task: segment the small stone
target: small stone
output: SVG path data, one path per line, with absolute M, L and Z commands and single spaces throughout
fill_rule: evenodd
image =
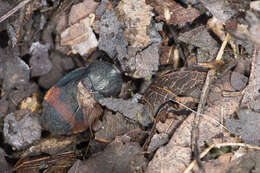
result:
M 52 70 L 50 72 L 45 75 L 40 77 L 38 81 L 39 85 L 45 89 L 48 89 L 62 78 L 64 74 L 63 73 L 60 69 L 56 68 L 52 68 Z
M 152 152 L 151 153 L 153 152 L 161 146 L 162 146 L 168 142 L 169 140 L 169 135 L 164 133 L 160 133 L 162 134 L 155 134 L 152 138 L 150 143 L 148 147 L 148 152 Z
M 250 103 L 250 107 L 256 112 L 260 113 L 260 97 L 257 97 L 259 98 L 255 98 L 257 99 L 251 102 Z
M 65 71 L 72 70 L 74 67 L 75 69 L 75 64 L 72 59 L 71 57 L 64 57 L 66 58 L 62 58 L 62 66 Z
M 33 77 L 38 76 L 42 76 L 46 74 L 51 70 L 52 66 L 52 64 L 50 60 L 49 59 L 48 50 L 50 49 L 50 45 L 44 45 L 38 42 L 34 42 L 36 43 L 33 43 L 30 49 L 30 52 L 32 56 L 30 59 L 31 72 L 31 76 Z
M 100 99 L 99 102 L 102 106 L 106 106 L 109 109 L 113 111 L 117 112 L 117 111 L 121 113 L 128 118 L 133 120 L 138 121 L 138 113 L 139 113 L 143 112 L 143 108 L 144 109 L 142 104 L 135 102 L 134 102 L 131 100 L 125 100 L 118 98 L 120 99 L 114 98 L 102 98 L 104 99 Z
M 17 113 L 12 113 L 7 115 L 4 120 L 4 127 L 3 131 L 4 131 L 5 142 L 6 142 L 15 147 L 19 150 L 27 146 L 37 140 L 40 139 L 41 135 L 41 128 L 39 120 L 37 116 L 35 115 L 26 115 L 25 113 L 23 118 L 19 120 L 16 120 L 16 118 L 15 114 L 20 112 L 15 112 Z
M 29 67 L 23 60 L 18 57 L 10 57 L 3 65 L 3 87 L 4 90 L 8 90 L 15 87 L 19 87 L 28 83 L 30 78 L 30 71 Z
M 240 73 L 236 72 L 232 72 L 231 76 L 231 80 L 230 80 L 232 88 L 234 88 L 234 89 L 239 91 L 243 89 L 247 85 L 248 79 L 249 78 Z

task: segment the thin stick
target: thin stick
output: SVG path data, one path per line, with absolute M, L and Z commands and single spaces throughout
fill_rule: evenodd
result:
M 198 149 L 197 142 L 199 139 L 199 132 L 200 116 L 201 118 L 200 114 L 203 113 L 204 106 L 205 106 L 210 87 L 209 87 L 213 80 L 215 76 L 216 70 L 214 69 L 210 70 L 209 70 L 202 92 L 200 99 L 199 106 L 198 104 L 197 114 L 195 114 L 195 117 L 193 122 L 192 131 L 191 143 L 192 149 L 195 155 L 195 157 L 199 154 L 194 152 L 196 151 L 200 151 Z M 216 60 L 221 60 L 222 56 L 224 52 L 224 48 L 225 48 L 227 44 L 229 39 L 230 39 L 230 35 L 228 34 L 227 34 L 224 41 L 223 42 L 216 58 Z
M 211 149 L 215 147 L 218 148 L 228 146 L 234 146 L 247 147 L 245 148 L 260 150 L 260 147 L 259 146 L 255 146 L 243 143 L 219 143 L 217 144 L 213 144 L 209 147 L 204 150 L 200 155 L 200 159 L 204 157 Z M 196 160 L 193 160 L 190 164 L 184 171 L 183 173 L 187 173 L 191 172 L 191 171 L 195 165 L 196 164 Z
M 24 0 L 20 2 L 20 3 L 10 10 L 5 14 L 1 17 L 0 18 L 0 23 L 7 19 L 8 18 L 12 15 L 17 11 L 23 7 L 32 0 Z
M 230 35 L 228 33 L 225 38 L 224 42 L 223 42 L 221 47 L 216 58 L 216 60 L 221 60 L 222 58 L 222 56 L 224 52 L 225 46 L 226 48 L 227 43 L 230 39 Z
M 212 121 L 217 125 L 219 125 L 224 129 L 231 133 L 232 132 L 228 129 L 220 122 L 214 118 L 212 117 L 209 116 L 211 115 L 202 114 L 204 113 L 199 113 L 185 105 L 186 104 L 182 104 L 182 103 L 175 100 L 170 100 L 174 102 L 175 102 L 180 105 L 184 107 L 186 109 L 196 114 L 198 114 L 204 118 L 206 120 L 210 122 L 212 122 Z

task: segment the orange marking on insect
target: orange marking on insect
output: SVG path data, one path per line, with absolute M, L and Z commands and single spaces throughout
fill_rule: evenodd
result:
M 59 95 L 60 95 L 60 91 L 61 89 L 56 87 L 52 87 L 47 93 L 44 98 L 46 102 L 47 102 L 52 106 L 54 107 L 57 112 L 61 115 L 68 124 L 69 122 L 71 129 L 72 127 L 73 133 L 81 132 L 85 130 L 86 128 L 85 123 L 81 123 L 77 121 L 75 121 L 75 114 L 70 109 L 69 111 L 67 105 L 58 99 Z M 82 128 L 83 127 L 85 128 Z

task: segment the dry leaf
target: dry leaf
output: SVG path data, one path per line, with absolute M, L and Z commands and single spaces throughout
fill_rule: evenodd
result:
M 150 39 L 148 34 L 147 33 L 149 29 L 149 26 L 151 22 L 151 19 L 153 15 L 151 10 L 152 10 L 151 6 L 147 5 L 144 0 L 130 0 L 132 1 L 126 0 L 125 0 L 120 1 L 120 2 L 116 8 L 120 20 L 125 22 L 126 28 L 124 32 L 124 38 L 129 42 L 132 47 L 140 47 L 142 48 L 148 45 Z
M 91 130 L 91 127 L 95 120 L 100 117 L 103 111 L 100 105 L 99 105 L 91 94 L 90 89 L 92 87 L 85 87 L 82 82 L 79 82 L 77 90 L 77 99 L 79 106 L 82 110 L 84 115 L 84 122 L 86 125 L 87 128 L 88 126 Z M 87 83 L 91 84 L 91 83 L 88 78 L 85 79 L 85 82 L 87 79 L 89 82 Z M 78 123 L 77 121 L 74 123 Z M 83 83 L 85 84 L 87 82 Z
M 159 15 L 159 16 L 156 17 L 157 20 L 161 20 L 166 21 L 167 24 L 173 24 L 182 27 L 187 23 L 192 23 L 200 14 L 199 10 L 196 9 L 192 7 L 184 8 L 179 4 L 174 1 L 170 0 L 147 0 L 148 2 L 146 3 L 150 4 Z
M 93 51 L 94 51 L 98 44 L 98 42 L 95 35 L 90 27 L 92 18 L 87 17 L 87 18 L 80 20 L 79 23 L 77 23 L 71 26 L 61 33 L 61 45 L 67 45 L 71 46 L 73 53 L 78 53 L 81 55 L 89 54 Z
M 76 23 L 80 20 L 86 17 L 91 13 L 94 13 L 97 7 L 98 3 L 93 0 L 85 0 L 81 3 L 79 3 L 72 6 L 71 9 L 69 16 L 69 24 L 71 25 Z
M 143 151 L 139 144 L 134 142 L 124 141 L 124 136 L 117 138 L 105 148 L 105 150 L 94 155 L 84 162 L 83 169 L 88 172 L 90 173 L 101 172 L 107 172 L 120 173 L 124 172 L 126 173 L 139 172 L 143 172 L 146 167 L 147 163 L 147 161 L 145 157 L 141 154 Z
M 158 149 L 148 167 L 147 173 L 160 173 L 158 172 L 171 173 L 173 169 L 175 173 L 179 173 L 183 172 L 190 162 L 191 156 L 191 148 L 190 144 L 191 140 L 192 125 L 194 118 L 194 113 L 192 113 L 178 128 L 174 133 L 172 137 L 167 145 Z M 223 128 L 215 121 L 220 121 L 227 116 L 231 114 L 238 109 L 240 100 L 242 96 L 226 97 L 221 96 L 221 91 L 215 86 L 212 90 L 216 93 L 208 96 L 210 98 L 215 97 L 219 98 L 212 103 L 205 107 L 204 115 L 201 120 L 199 128 L 200 132 L 200 137 L 198 143 L 199 147 L 204 146 L 204 141 L 208 141 L 210 143 L 227 141 L 232 142 L 233 139 L 228 136 L 229 134 L 225 133 L 224 130 L 220 130 Z M 224 136 L 224 138 L 216 138 L 222 133 L 224 133 Z M 218 86 L 221 87 L 221 82 L 220 80 Z

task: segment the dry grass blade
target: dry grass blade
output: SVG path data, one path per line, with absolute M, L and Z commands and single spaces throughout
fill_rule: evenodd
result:
M 211 116 L 206 114 L 200 113 L 190 108 L 184 104 L 182 104 L 182 103 L 175 100 L 172 100 L 172 101 L 177 103 L 185 108 L 190 111 L 196 114 L 197 114 L 206 120 L 212 123 L 212 122 L 216 124 L 217 125 L 222 126 L 220 127 L 228 131 L 228 132 L 232 132 L 224 126 L 223 123 L 220 122 L 213 117 L 209 117 Z
M 213 80 L 215 75 L 216 71 L 217 70 L 213 69 L 208 72 L 206 80 L 204 86 L 202 90 L 202 95 L 201 93 L 200 101 L 198 107 L 197 112 L 195 115 L 194 122 L 193 120 L 192 136 L 192 140 L 191 138 L 192 144 L 192 150 L 194 153 L 196 158 L 197 155 L 198 157 L 199 152 L 198 145 L 197 147 L 197 142 L 199 138 L 199 133 L 200 115 L 203 111 L 206 101 L 209 91 L 209 87 Z M 216 60 L 221 60 L 222 56 L 224 52 L 224 48 L 225 48 L 227 44 L 229 39 L 230 39 L 230 35 L 228 34 L 227 34 L 224 41 L 223 42 L 221 47 L 216 58 Z M 199 158 L 196 159 L 199 160 Z
M 17 11 L 23 7 L 32 0 L 24 0 L 22 1 L 15 6 L 15 7 L 10 10 L 4 15 L 1 17 L 0 18 L 0 23 L 7 19 L 8 18 L 12 15 Z
M 217 148 L 228 146 L 236 146 L 245 147 L 249 149 L 253 149 L 260 150 L 260 147 L 259 146 L 255 146 L 243 143 L 219 143 L 217 144 L 213 144 L 202 152 L 200 155 L 200 159 L 204 157 L 211 149 L 216 147 Z M 196 160 L 193 160 L 190 164 L 185 170 L 183 173 L 187 173 L 191 172 L 191 171 L 195 165 L 196 164 Z

